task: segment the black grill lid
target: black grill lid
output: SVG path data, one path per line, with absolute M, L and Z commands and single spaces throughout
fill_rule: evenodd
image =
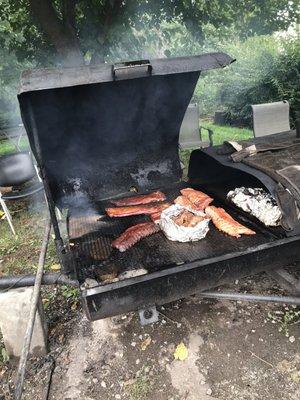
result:
M 171 184 L 181 179 L 181 170 L 178 155 L 178 139 L 181 123 L 201 71 L 223 67 L 230 64 L 234 59 L 223 53 L 211 53 L 199 56 L 168 59 L 150 60 L 111 65 L 105 64 L 95 67 L 87 67 L 25 71 L 22 75 L 19 101 L 23 120 L 27 131 L 31 146 L 39 164 L 44 168 L 54 202 L 58 205 L 73 206 L 74 198 L 82 198 L 101 199 L 126 192 L 134 187 L 141 191 L 145 191 Z

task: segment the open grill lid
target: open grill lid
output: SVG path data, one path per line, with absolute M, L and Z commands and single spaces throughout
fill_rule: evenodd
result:
M 223 53 L 211 53 L 198 56 L 169 59 L 147 60 L 112 65 L 104 64 L 94 67 L 86 67 L 26 71 L 22 74 L 19 100 L 23 122 L 27 131 L 31 147 L 49 185 L 52 197 L 56 205 L 71 207 L 80 199 L 87 198 L 94 200 L 101 199 L 127 192 L 133 187 L 140 191 L 146 191 L 178 181 L 181 176 L 180 161 L 178 155 L 178 141 L 180 126 L 201 71 L 224 67 L 230 64 L 234 59 Z

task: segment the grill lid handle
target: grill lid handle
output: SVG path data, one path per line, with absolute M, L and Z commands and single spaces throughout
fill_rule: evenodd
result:
M 113 65 L 112 66 L 112 72 L 113 78 L 114 80 L 127 79 L 146 76 L 150 76 L 152 73 L 152 66 L 149 60 L 140 60 L 138 61 L 130 61 L 122 63 L 117 63 Z

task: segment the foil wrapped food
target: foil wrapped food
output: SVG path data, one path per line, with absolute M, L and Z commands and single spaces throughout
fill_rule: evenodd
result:
M 172 241 L 185 242 L 193 241 L 197 241 L 205 237 L 209 229 L 209 223 L 210 219 L 203 213 L 200 215 L 203 216 L 203 220 L 202 220 L 192 227 L 185 226 L 179 225 L 174 221 L 174 217 L 179 216 L 186 208 L 179 205 L 175 204 L 166 209 L 162 212 L 159 224 L 162 230 L 168 239 Z M 195 213 L 195 215 L 199 216 L 200 212 Z
M 280 225 L 282 214 L 280 209 L 277 204 L 275 199 L 268 193 L 264 189 L 260 188 L 252 188 L 240 187 L 228 192 L 227 199 L 233 203 L 239 208 L 255 217 L 265 225 L 268 226 L 276 226 Z

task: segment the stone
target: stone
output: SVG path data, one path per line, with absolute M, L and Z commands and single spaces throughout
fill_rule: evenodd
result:
M 10 357 L 20 357 L 22 349 L 29 316 L 32 293 L 33 293 L 33 287 L 13 289 L 5 292 L 0 292 L 0 329 L 2 333 L 4 344 L 7 352 Z M 31 343 L 30 354 L 37 356 L 41 356 L 47 354 L 47 328 L 44 316 L 44 312 L 41 299 L 39 299 L 38 305 Z

